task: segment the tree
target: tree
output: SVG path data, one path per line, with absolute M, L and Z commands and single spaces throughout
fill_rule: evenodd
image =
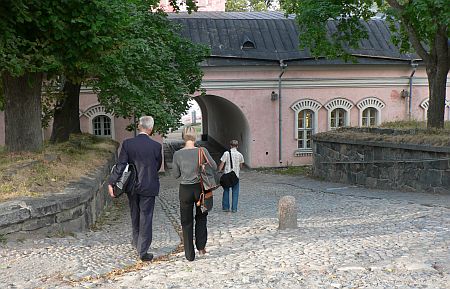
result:
M 41 149 L 43 142 L 41 126 L 41 111 L 40 98 L 43 73 L 57 68 L 58 64 L 51 53 L 50 49 L 51 37 L 51 30 L 55 25 L 58 18 L 57 5 L 52 1 L 31 0 L 27 1 L 19 0 L 5 0 L 0 2 L 0 75 L 2 80 L 5 114 L 5 143 L 8 151 L 35 151 Z
M 102 54 L 119 44 L 116 36 L 130 21 L 133 4 L 122 0 L 91 0 L 80 5 L 79 1 L 68 1 L 57 28 L 58 41 L 54 42 L 52 48 L 61 65 L 60 89 L 62 90 L 60 96 L 56 99 L 53 114 L 52 134 L 50 140 L 54 142 L 67 141 L 71 133 L 81 133 L 79 117 L 79 95 L 82 82 L 91 77 L 97 63 Z M 141 1 L 147 4 L 148 1 Z
M 348 48 L 358 48 L 361 39 L 368 37 L 367 31 L 362 20 L 367 21 L 377 13 L 377 9 L 386 14 L 387 19 L 390 23 L 394 43 L 398 45 L 402 52 L 408 52 L 411 46 L 422 59 L 425 65 L 429 84 L 429 92 L 430 100 L 428 112 L 428 120 L 427 127 L 432 128 L 442 128 L 444 124 L 444 116 L 446 92 L 446 83 L 450 62 L 448 38 L 449 38 L 450 6 L 447 1 L 435 0 L 417 0 L 413 1 L 399 0 L 366 0 L 356 1 L 346 0 L 342 1 L 326 0 L 281 0 L 281 6 L 284 11 L 295 14 L 300 28 L 300 42 L 303 48 L 309 48 L 315 57 L 338 57 L 349 58 Z M 327 24 L 330 20 L 337 22 L 337 31 L 327 31 Z
M 70 133 L 79 132 L 79 98 L 80 86 L 83 81 L 94 76 L 98 64 L 103 55 L 113 55 L 118 51 L 124 51 L 130 42 L 140 43 L 131 39 L 128 43 L 126 32 L 136 20 L 139 10 L 149 13 L 160 2 L 156 0 L 94 0 L 90 1 L 74 0 L 62 1 L 40 0 L 5 0 L 0 3 L 0 73 L 4 96 L 3 100 L 5 111 L 5 124 L 6 146 L 9 151 L 30 151 L 39 150 L 42 146 L 41 113 L 41 96 L 43 76 L 61 76 L 62 97 L 57 98 L 54 116 L 54 129 L 52 135 L 52 140 L 59 141 L 67 139 Z M 192 83 L 181 87 L 191 87 L 193 83 L 199 87 L 199 81 L 186 78 L 192 74 L 186 73 L 184 81 L 192 81 Z M 173 69 L 178 75 L 172 75 L 174 79 L 179 79 L 186 68 Z M 191 0 L 186 0 L 185 4 L 191 11 L 196 4 Z M 149 48 L 140 46 L 142 55 Z M 133 59 L 141 59 L 137 50 Z M 185 61 L 180 53 L 177 61 Z M 151 46 L 154 42 L 150 40 L 146 43 Z M 161 53 L 152 49 L 151 53 Z M 148 100 L 156 103 L 158 99 Z M 172 32 L 172 27 L 166 29 Z
M 167 14 L 160 12 L 150 12 L 145 8 L 135 11 L 133 21 L 124 34 L 120 47 L 103 55 L 99 64 L 92 83 L 98 95 L 100 103 L 116 116 L 127 118 L 138 117 L 144 115 L 151 115 L 155 117 L 155 131 L 162 133 L 167 132 L 169 128 L 174 128 L 180 126 L 179 119 L 188 107 L 189 94 L 193 93 L 199 88 L 203 74 L 198 64 L 208 55 L 208 49 L 203 46 L 193 44 L 180 36 L 174 23 L 167 19 Z
M 267 11 L 272 5 L 272 0 L 227 0 L 225 4 L 225 11 L 230 12 L 235 12 L 256 11 Z

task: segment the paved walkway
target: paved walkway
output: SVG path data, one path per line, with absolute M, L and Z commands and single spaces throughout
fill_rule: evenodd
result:
M 215 208 L 208 218 L 209 236 L 206 255 L 189 262 L 184 259 L 184 253 L 176 249 L 180 242 L 177 232 L 179 215 L 176 181 L 167 176 L 162 178 L 162 192 L 156 207 L 152 248 L 158 260 L 149 264 L 136 263 L 136 255 L 129 244 L 130 226 L 125 198 L 119 200 L 98 225 L 100 230 L 68 236 L 38 237 L 31 240 L 10 240 L 0 246 L 0 288 L 230 288 L 449 288 L 450 276 L 450 196 L 372 190 L 338 184 L 326 183 L 308 179 L 266 174 L 253 171 L 243 171 L 238 213 L 228 213 L 220 211 L 221 191 L 216 191 Z M 294 195 L 298 204 L 298 229 L 278 231 L 277 202 L 284 195 Z

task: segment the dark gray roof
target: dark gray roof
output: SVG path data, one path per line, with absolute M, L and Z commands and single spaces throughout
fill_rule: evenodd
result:
M 308 50 L 299 50 L 298 28 L 294 16 L 287 16 L 280 12 L 196 12 L 191 14 L 185 13 L 170 13 L 169 18 L 182 25 L 182 35 L 196 43 L 202 43 L 211 47 L 211 57 L 247 60 L 251 62 L 258 60 L 262 61 L 295 60 L 307 60 L 312 58 Z M 418 56 L 406 54 L 401 54 L 397 48 L 392 44 L 388 25 L 384 20 L 375 19 L 365 23 L 369 33 L 369 39 L 361 41 L 360 49 L 349 51 L 354 55 L 360 58 L 369 58 L 376 62 L 376 59 L 402 61 L 408 61 Z M 334 22 L 329 22 L 328 29 L 336 30 Z M 255 48 L 243 48 L 245 41 L 248 47 L 253 44 Z

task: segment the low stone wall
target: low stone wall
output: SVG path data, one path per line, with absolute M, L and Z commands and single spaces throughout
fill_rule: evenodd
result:
M 389 143 L 381 141 L 365 141 L 345 139 L 340 139 L 335 136 L 329 137 L 325 134 L 313 137 L 313 153 L 314 175 L 330 181 L 357 184 L 373 188 L 388 189 L 400 189 L 450 194 L 450 147 L 434 147 L 422 145 Z M 386 130 L 377 130 L 374 132 L 391 133 Z
M 113 153 L 105 165 L 94 172 L 84 177 L 78 181 L 70 184 L 60 193 L 38 198 L 22 198 L 2 203 L 0 203 L 0 234 L 2 235 L 19 232 L 45 233 L 54 232 L 72 232 L 85 230 L 95 223 L 98 217 L 107 206 L 112 202 L 107 191 L 107 184 L 106 179 L 109 175 L 111 167 L 115 163 L 116 157 Z

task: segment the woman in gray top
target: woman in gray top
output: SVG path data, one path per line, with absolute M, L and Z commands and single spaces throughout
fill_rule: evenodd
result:
M 180 211 L 181 223 L 182 227 L 185 256 L 187 260 L 192 261 L 195 259 L 195 252 L 193 242 L 193 209 L 194 205 L 199 198 L 201 192 L 198 163 L 198 149 L 195 145 L 197 135 L 194 127 L 186 127 L 183 131 L 182 137 L 185 142 L 185 146 L 181 149 L 175 152 L 173 158 L 173 176 L 176 178 L 181 178 L 179 189 Z M 206 253 L 205 247 L 207 240 L 207 212 L 203 213 L 196 205 L 195 224 L 195 245 L 201 256 Z M 211 157 L 207 149 L 203 149 L 213 169 L 217 169 L 217 165 Z

